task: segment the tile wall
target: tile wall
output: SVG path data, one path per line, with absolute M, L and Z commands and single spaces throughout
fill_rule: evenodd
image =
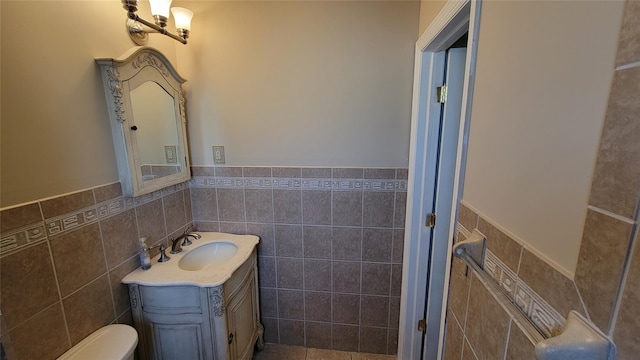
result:
M 191 223 L 191 207 L 190 192 L 186 183 L 166 188 L 151 194 L 135 198 L 122 197 L 119 183 L 109 185 L 0 210 L 0 241 L 1 343 L 8 359 L 54 359 L 95 330 L 110 323 L 132 323 L 127 287 L 120 284 L 120 279 L 140 265 L 137 256 L 139 237 L 148 237 L 147 244 L 166 243 L 168 236 L 175 236 Z
M 462 202 L 459 209 L 459 241 L 475 227 L 487 236 L 488 255 L 486 270 L 525 313 L 550 336 L 561 330 L 569 310 L 575 310 L 586 316 L 616 343 L 618 360 L 636 359 L 640 349 L 637 335 L 640 331 L 640 318 L 637 314 L 637 307 L 640 302 L 640 246 L 638 239 L 640 192 L 640 1 L 627 0 L 619 40 L 615 70 L 594 174 L 578 263 L 574 279 L 569 279 L 524 247 L 499 224 L 493 224 L 477 210 Z M 466 272 L 466 266 L 455 257 L 452 264 L 444 356 L 445 360 L 534 359 L 534 346 L 473 273 Z
M 259 275 L 261 312 L 267 342 L 318 348 L 386 354 L 395 354 L 397 349 L 406 194 L 407 169 L 240 167 L 194 167 L 191 188 L 194 222 L 199 230 L 257 234 L 262 238 L 259 247 Z
M 547 338 L 556 335 L 563 330 L 567 314 L 572 310 L 587 315 L 574 281 L 558 271 L 531 252 L 501 227 L 492 223 L 465 203 L 461 201 L 459 209 L 457 241 L 463 241 L 468 237 L 471 229 L 477 229 L 487 237 L 487 252 L 485 260 L 485 270 L 511 299 Z M 452 261 L 448 306 L 445 348 L 445 360 L 476 359 L 509 359 L 518 360 L 534 359 L 534 346 L 475 274 L 459 259 L 454 257 Z

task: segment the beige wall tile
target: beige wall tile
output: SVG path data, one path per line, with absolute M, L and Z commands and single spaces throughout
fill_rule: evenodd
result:
M 58 302 L 37 314 L 23 324 L 9 332 L 9 336 L 17 359 L 53 359 L 63 354 L 70 346 L 64 321 L 61 303 Z
M 0 231 L 2 233 L 28 225 L 44 221 L 43 220 L 39 203 L 34 203 L 0 211 Z
M 243 167 L 243 176 L 246 177 L 271 177 L 271 168 L 269 167 Z
M 528 250 L 524 248 L 519 274 L 519 278 L 530 287 L 548 303 L 559 312 L 565 318 L 572 309 L 584 314 L 584 310 L 574 282 L 542 260 Z
M 215 175 L 218 177 L 242 177 L 243 175 L 243 171 L 242 167 L 224 166 L 226 167 L 215 167 Z
M 121 185 L 118 181 L 117 183 L 110 184 L 98 187 L 93 189 L 96 203 L 100 203 L 106 201 L 117 198 L 122 196 L 122 190 Z
M 640 2 L 636 0 L 628 0 L 626 3 L 618 45 L 616 61 L 616 65 L 619 66 L 629 64 L 635 62 L 640 61 Z
M 460 321 L 461 325 L 465 324 L 469 290 L 471 279 L 471 270 L 467 268 L 463 261 L 453 256 L 450 278 L 450 285 L 448 301 L 448 305 L 449 309 L 456 317 Z
M 128 309 L 118 316 L 117 321 L 118 324 L 124 324 L 129 325 L 133 327 L 134 325 L 133 320 L 132 313 L 131 309 Z
M 493 253 L 506 265 L 514 272 L 517 273 L 521 252 L 522 246 L 510 237 L 480 216 L 478 224 L 478 230 L 487 237 L 487 248 Z
M 47 242 L 37 245 L 4 257 L 0 261 L 0 290 L 3 318 L 7 329 L 11 329 L 59 300 L 59 295 L 55 280 L 53 267 Z
M 61 293 L 62 297 L 66 296 L 105 273 L 107 269 L 105 259 L 99 226 L 96 222 L 70 232 L 64 233 L 55 238 L 51 242 L 51 248 L 52 252 Z
M 462 330 L 459 325 L 454 316 L 449 311 L 448 315 L 446 327 L 446 333 L 444 355 L 444 360 L 461 360 L 463 343 L 464 338 Z
M 42 211 L 45 219 L 69 213 L 95 204 L 95 202 L 92 189 L 79 192 L 42 201 L 41 202 Z
M 359 345 L 359 328 L 358 326 L 335 324 L 335 322 L 332 326 L 332 345 L 333 349 L 339 350 L 350 351 L 358 351 Z
M 215 167 L 209 166 L 191 166 L 191 172 L 192 176 L 214 176 L 215 174 Z
M 458 210 L 458 221 L 464 228 L 470 232 L 477 227 L 478 223 L 478 215 L 464 204 L 460 202 Z
M 464 344 L 462 358 L 462 360 L 478 360 L 472 348 L 467 340 L 465 338 Z
M 389 360 L 396 360 L 395 354 L 396 356 L 397 354 L 398 347 L 399 333 L 399 329 L 390 328 L 388 332 L 387 354 L 390 355 Z
M 518 326 L 515 322 L 511 322 L 511 328 L 507 348 L 506 356 L 505 360 L 536 360 L 535 351 L 535 347 Z
M 603 331 L 608 331 L 611 315 L 623 269 L 632 230 L 633 224 L 592 210 L 588 210 L 583 235 L 578 264 L 575 275 L 575 281 L 584 301 L 592 321 Z
M 470 344 L 473 348 L 479 360 L 491 360 L 503 358 L 506 343 L 510 318 L 495 299 L 474 274 L 471 284 L 470 296 L 467 319 L 465 327 L 465 334 Z
M 633 218 L 635 213 L 640 193 L 640 166 L 629 166 L 629 164 L 640 164 L 640 143 L 638 134 L 640 134 L 640 76 L 640 66 L 615 72 L 603 129 L 600 146 L 593 177 L 590 204 L 594 206 L 628 218 Z
M 140 237 L 147 237 L 147 245 L 152 245 L 165 238 L 167 234 L 165 223 L 163 204 L 161 198 L 139 206 L 135 208 Z
M 640 352 L 640 343 L 638 340 L 638 334 L 640 331 L 640 316 L 638 316 L 638 306 L 640 303 L 640 242 L 640 235 L 636 234 L 636 243 L 634 252 L 630 262 L 630 266 L 624 289 L 622 296 L 622 300 L 617 320 L 613 338 L 617 348 L 617 359 L 622 360 L 626 360 L 637 359 Z
M 187 186 L 189 185 L 185 185 L 184 196 L 185 205 L 186 223 L 192 223 L 193 221 L 193 217 L 191 197 L 191 191 Z
M 331 322 L 305 322 L 305 346 L 314 348 L 331 349 Z M 307 360 L 311 358 L 307 355 Z M 320 357 L 315 359 L 321 359 Z
M 195 220 L 214 221 L 218 221 L 217 202 L 216 188 L 192 188 L 191 192 L 193 199 L 192 203 L 193 209 L 193 216 Z
M 105 275 L 63 300 L 63 304 L 72 344 L 74 345 L 99 328 L 116 320 L 108 277 Z
M 359 352 L 363 353 L 378 354 L 386 354 L 387 348 L 388 332 L 388 328 L 381 328 L 360 326 L 360 345 Z
M 279 333 L 280 343 L 288 345 L 300 346 L 304 346 L 305 341 L 304 330 L 304 322 L 296 320 L 289 320 L 279 319 Z M 288 356 L 281 358 L 289 358 Z
M 185 226 L 187 222 L 184 198 L 184 191 L 176 191 L 176 192 L 168 195 L 163 198 L 166 225 L 167 227 L 167 232 L 170 232 L 180 230 L 184 231 Z
M 121 281 L 125 276 L 139 267 L 140 262 L 137 256 L 134 256 L 109 272 L 110 279 L 114 302 L 115 302 L 116 314 L 120 314 L 128 308 L 130 307 L 128 287 L 127 285 L 121 283 Z
M 109 269 L 113 268 L 134 255 L 139 251 L 139 246 L 138 229 L 136 221 L 135 210 L 131 209 L 124 212 L 100 221 L 103 242 L 107 259 L 107 264 Z

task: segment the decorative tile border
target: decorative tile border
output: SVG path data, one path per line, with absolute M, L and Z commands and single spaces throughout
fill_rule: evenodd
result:
M 9 232 L 3 233 L 0 239 L 0 255 L 10 252 L 44 241 L 49 237 L 54 237 L 66 232 L 88 225 L 144 204 L 185 189 L 188 183 L 182 183 L 158 191 L 135 198 L 125 197 L 121 197 L 113 199 L 69 213 L 55 217 L 46 219 L 42 222 L 35 223 Z
M 17 229 L 4 236 L 0 240 L 0 255 L 12 251 L 38 243 L 46 241 L 45 227 L 43 222 L 39 222 L 22 228 Z
M 385 179 L 339 179 L 323 178 L 303 179 L 297 178 L 233 177 L 201 176 L 192 177 L 191 184 L 192 187 L 201 188 L 238 188 L 261 189 L 289 189 L 346 191 L 350 190 L 379 191 L 407 191 L 407 180 Z
M 531 321 L 545 336 L 550 337 L 557 333 L 558 329 L 564 327 L 566 319 L 560 314 L 540 296 L 523 281 L 490 251 L 487 248 L 485 259 L 485 270 Z

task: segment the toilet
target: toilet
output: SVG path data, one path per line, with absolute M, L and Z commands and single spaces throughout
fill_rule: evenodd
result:
M 92 360 L 96 359 L 105 360 L 133 360 L 136 346 L 138 342 L 138 336 L 136 330 L 130 326 L 121 324 L 112 324 L 101 328 L 85 338 L 58 358 L 58 360 Z

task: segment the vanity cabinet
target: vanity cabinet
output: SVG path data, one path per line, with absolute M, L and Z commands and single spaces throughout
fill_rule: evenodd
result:
M 255 249 L 249 258 L 235 270 L 229 279 L 219 286 L 209 287 L 202 287 L 187 285 L 159 286 L 148 286 L 137 284 L 129 284 L 129 288 L 134 324 L 139 336 L 138 352 L 140 359 L 171 359 L 234 360 L 238 359 L 247 360 L 252 358 L 254 347 L 263 348 L 263 328 L 260 322 L 257 285 L 257 258 Z

